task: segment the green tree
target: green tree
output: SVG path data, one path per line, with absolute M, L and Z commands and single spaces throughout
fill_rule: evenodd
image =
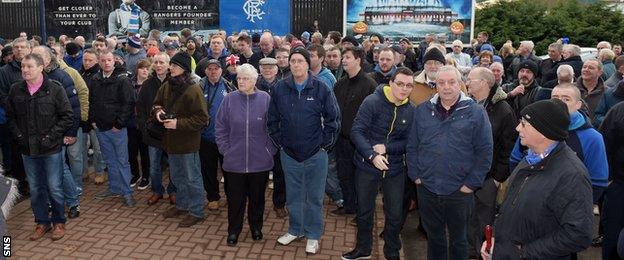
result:
M 540 1 L 530 0 L 518 0 L 514 1 L 501 1 L 476 11 L 475 18 L 475 32 L 486 31 L 490 34 L 490 40 L 496 48 L 500 48 L 507 40 L 512 40 L 516 48 L 521 40 L 532 40 L 536 46 L 536 53 L 545 55 L 548 45 L 563 37 L 569 37 L 571 42 L 580 46 L 594 46 L 600 41 L 620 42 L 624 35 L 624 15 L 618 11 L 611 9 L 607 4 L 600 2 L 589 4 L 583 3 L 576 0 Z

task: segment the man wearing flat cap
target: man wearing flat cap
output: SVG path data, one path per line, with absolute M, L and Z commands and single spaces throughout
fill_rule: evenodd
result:
M 550 90 L 540 87 L 538 83 L 535 79 L 538 74 L 538 67 L 536 63 L 531 60 L 524 60 L 518 65 L 517 76 L 517 80 L 511 83 L 503 85 L 503 90 L 507 92 L 508 94 L 507 100 L 514 110 L 517 118 L 520 118 L 520 112 L 528 105 L 540 100 L 549 99 L 550 97 Z
M 516 129 L 519 133 L 521 143 L 529 148 L 528 152 L 511 174 L 508 188 L 493 227 L 494 235 L 492 248 L 488 250 L 484 241 L 480 255 L 485 259 L 570 259 L 571 255 L 586 249 L 591 244 L 593 220 L 592 205 L 592 190 L 587 170 L 576 154 L 564 141 L 568 136 L 568 128 L 570 120 L 566 104 L 556 99 L 538 101 L 525 107 L 520 113 L 521 119 Z

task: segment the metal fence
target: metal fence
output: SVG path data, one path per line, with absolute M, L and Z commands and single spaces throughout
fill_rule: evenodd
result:
M 311 32 L 315 20 L 317 20 L 321 32 L 324 36 L 330 31 L 337 31 L 342 32 L 343 22 L 343 0 L 294 0 L 292 3 L 292 22 L 291 31 L 296 37 L 300 36 L 302 32 L 307 31 Z
M 18 0 L 13 2 L 5 1 L 0 2 L 0 37 L 7 39 L 13 39 L 18 37 L 20 32 L 25 32 L 29 35 L 40 35 L 40 9 L 39 0 Z

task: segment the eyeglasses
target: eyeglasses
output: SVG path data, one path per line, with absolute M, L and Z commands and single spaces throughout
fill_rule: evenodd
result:
M 396 82 L 393 83 L 398 87 L 401 88 L 408 90 L 410 90 L 414 88 L 414 87 L 413 83 Z

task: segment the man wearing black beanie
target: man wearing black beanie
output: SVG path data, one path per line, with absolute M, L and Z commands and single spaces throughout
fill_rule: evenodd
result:
M 553 99 L 536 102 L 525 107 L 521 112 L 521 119 L 516 129 L 519 133 L 521 143 L 529 148 L 528 153 L 513 171 L 508 181 L 508 188 L 493 227 L 495 237 L 493 250 L 487 249 L 485 241 L 481 249 L 481 254 L 484 259 L 528 259 L 566 259 L 590 246 L 592 237 L 593 218 L 592 205 L 592 191 L 587 171 L 582 162 L 563 140 L 567 137 L 567 131 L 570 121 L 566 105 L 560 100 Z
M 502 86 L 503 90 L 508 93 L 507 100 L 514 110 L 516 117 L 520 119 L 520 112 L 528 105 L 540 100 L 550 99 L 550 95 L 551 89 L 542 88 L 535 79 L 538 74 L 538 67 L 536 63 L 531 60 L 523 60 L 518 66 L 518 70 L 516 71 L 517 79 L 513 82 Z

